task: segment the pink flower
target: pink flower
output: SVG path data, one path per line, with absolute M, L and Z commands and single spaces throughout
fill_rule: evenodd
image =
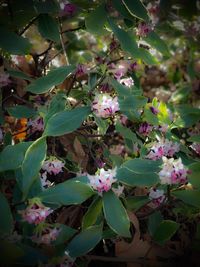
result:
M 187 178 L 188 170 L 182 163 L 182 162 L 181 158 L 180 158 L 176 160 L 173 158 L 167 159 L 169 158 L 163 157 L 163 165 L 162 169 L 159 173 L 161 184 L 183 184 L 187 182 Z
M 134 80 L 130 77 L 121 79 L 120 80 L 119 82 L 127 87 L 129 87 L 129 88 L 133 86 L 134 84 Z
M 62 0 L 64 1 L 60 1 L 61 14 L 62 16 L 66 15 L 71 17 L 76 13 L 77 9 L 76 5 L 73 5 L 75 4 L 68 2 L 70 1 Z
M 82 64 L 78 64 L 77 68 L 75 73 L 76 77 L 80 77 L 86 74 L 87 72 L 87 67 L 86 66 Z
M 42 169 L 46 171 L 50 174 L 52 174 L 56 175 L 61 172 L 63 172 L 63 170 L 62 170 L 65 164 L 61 161 L 57 159 L 54 157 L 50 157 L 50 159 L 45 161 L 42 167 Z
M 153 127 L 154 126 L 152 126 L 146 122 L 145 122 L 141 124 L 139 128 L 139 133 L 145 136 L 146 136 L 152 131 Z
M 191 145 L 190 146 L 198 155 L 200 155 L 200 143 L 194 143 Z
M 142 23 L 139 23 L 137 30 L 137 35 L 139 35 L 141 37 L 146 37 L 152 30 L 152 26 L 149 25 L 144 22 L 140 22 Z
M 106 192 L 110 190 L 113 183 L 117 181 L 116 180 L 114 177 L 116 176 L 116 168 L 114 169 L 110 169 L 106 171 L 102 167 L 96 175 L 88 175 L 88 180 L 89 178 L 90 183 L 89 183 L 91 187 L 95 190 L 97 190 L 100 194 L 105 191 Z
M 43 229 L 41 233 L 36 235 L 32 237 L 32 241 L 39 244 L 44 244 L 48 245 L 52 242 L 56 240 L 61 230 L 61 229 L 49 227 L 47 227 Z
M 149 197 L 151 201 L 152 199 L 153 204 L 155 204 L 155 206 L 158 206 L 156 207 L 160 206 L 161 202 L 162 204 L 165 198 L 164 192 L 165 191 L 154 188 L 151 188 L 149 191 Z
M 44 187 L 50 187 L 51 186 L 51 182 L 47 179 L 47 172 L 45 171 L 41 176 L 40 178 L 41 180 L 42 187 L 46 188 Z
M 150 109 L 153 114 L 156 115 L 159 113 L 159 110 L 156 108 L 152 106 L 151 105 Z
M 24 210 L 18 212 L 21 214 L 23 220 L 28 222 L 30 224 L 35 224 L 35 225 L 39 224 L 44 221 L 49 214 L 53 212 L 54 211 L 47 207 L 46 207 L 41 203 L 35 203 L 31 204 Z
M 4 73 L 0 73 L 0 87 L 2 87 L 6 86 L 11 82 L 9 78 L 9 74 Z
M 29 120 L 27 125 L 30 129 L 29 128 L 29 133 L 34 133 L 38 131 L 41 132 L 44 130 L 44 125 L 43 118 L 39 117 L 37 117 L 37 118 L 33 120 Z
M 92 104 L 92 109 L 98 118 L 99 117 L 107 118 L 115 114 L 119 109 L 118 98 L 116 97 L 112 97 L 108 94 L 104 93 L 106 94 L 100 94 L 96 95 L 94 100 Z
M 133 62 L 132 64 L 131 62 L 128 68 L 128 70 L 133 72 L 134 71 L 138 68 L 138 66 L 137 62 Z

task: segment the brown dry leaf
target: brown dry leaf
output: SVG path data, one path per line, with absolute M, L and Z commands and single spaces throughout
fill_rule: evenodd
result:
M 22 97 L 27 93 L 25 89 L 25 87 L 26 87 L 28 83 L 24 80 L 16 78 L 13 80 L 16 82 L 16 86 L 15 88 L 18 96 Z

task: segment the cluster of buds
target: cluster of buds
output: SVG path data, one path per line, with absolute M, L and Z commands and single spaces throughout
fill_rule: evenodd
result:
M 155 188 L 151 188 L 149 191 L 149 197 L 153 204 L 157 207 L 164 202 L 165 198 L 164 192 L 165 191 L 161 190 Z
M 106 192 L 110 190 L 112 186 L 112 184 L 116 182 L 116 179 L 114 178 L 116 175 L 116 168 L 114 169 L 105 170 L 102 168 L 101 168 L 96 175 L 88 175 L 89 183 L 91 187 L 95 190 L 96 190 L 101 194 L 102 192 Z
M 39 117 L 33 120 L 29 120 L 27 124 L 27 125 L 29 128 L 29 133 L 41 132 L 44 131 L 44 125 L 43 118 Z
M 176 160 L 173 158 L 167 159 L 169 158 L 163 157 L 162 160 L 163 160 L 163 164 L 162 169 L 159 173 L 160 181 L 161 179 L 161 184 L 183 184 L 187 182 L 188 169 L 183 165 L 181 158 L 180 158 Z
M 27 208 L 24 210 L 19 211 L 20 215 L 21 214 L 23 221 L 25 221 L 29 223 L 30 224 L 34 224 L 36 225 L 42 223 L 40 222 L 44 222 L 46 218 L 49 214 L 53 212 L 53 210 L 43 205 L 40 201 L 40 200 L 33 199 Z
M 100 94 L 96 95 L 92 104 L 92 109 L 96 115 L 98 117 L 107 118 L 113 115 L 118 111 L 119 111 L 119 106 L 118 99 L 117 97 L 113 97 L 108 94 L 104 93 L 106 94 Z
M 50 226 L 46 226 L 48 227 L 45 227 L 37 234 L 33 236 L 32 237 L 32 241 L 39 244 L 44 244 L 48 245 L 52 243 L 52 242 L 56 240 L 59 234 L 61 229 L 54 227 Z
M 137 35 L 141 37 L 146 37 L 152 30 L 152 26 L 148 24 L 144 23 L 146 22 L 142 22 L 140 23 L 139 24 L 137 30 Z
M 76 5 L 73 4 L 66 0 L 59 0 L 60 7 L 61 11 L 61 15 L 64 16 L 66 15 L 67 16 L 71 17 L 76 13 L 77 9 Z
M 46 170 L 43 174 L 42 172 L 40 179 L 41 179 L 41 183 L 43 188 L 48 187 L 52 186 L 51 185 L 51 183 L 48 179 L 47 177 L 47 173 Z
M 143 122 L 140 126 L 139 129 L 139 133 L 145 136 L 146 136 L 153 130 L 153 126 L 152 126 L 148 123 L 147 122 Z
M 149 153 L 146 158 L 153 160 L 157 160 L 163 157 L 163 156 L 167 157 L 171 157 L 180 150 L 180 145 L 177 143 L 175 143 L 167 139 L 165 140 L 159 140 L 159 142 L 154 142 L 153 146 L 151 148 Z
M 63 168 L 65 164 L 61 161 L 54 157 L 50 157 L 49 159 L 45 161 L 42 167 L 42 171 L 43 170 L 50 174 L 56 175 L 60 173 L 61 172 L 63 172 Z

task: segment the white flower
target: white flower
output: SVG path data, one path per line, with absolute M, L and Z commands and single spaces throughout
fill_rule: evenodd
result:
M 126 78 L 120 79 L 120 83 L 125 85 L 125 86 L 130 88 L 131 87 L 134 85 L 134 80 L 130 77 Z
M 152 199 L 153 204 L 156 204 L 154 205 L 159 206 L 164 200 L 165 199 L 164 190 L 160 190 L 155 188 L 151 188 L 149 191 L 149 197 L 151 201 Z
M 92 104 L 92 109 L 98 118 L 99 117 L 107 118 L 115 114 L 119 109 L 118 98 L 116 97 L 112 97 L 108 94 L 99 94 L 97 95 L 96 95 L 94 100 Z
M 46 171 L 50 174 L 52 174 L 56 175 L 61 172 L 63 172 L 63 170 L 62 170 L 65 164 L 61 161 L 56 158 L 52 157 L 50 159 L 45 161 L 42 167 L 42 169 Z

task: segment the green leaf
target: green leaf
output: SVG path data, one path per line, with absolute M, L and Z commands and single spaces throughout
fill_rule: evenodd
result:
M 86 229 L 86 228 L 95 224 L 102 211 L 102 199 L 98 197 L 98 198 L 95 199 L 89 207 L 83 218 L 82 223 L 82 229 Z
M 150 200 L 148 196 L 132 196 L 134 197 L 130 197 L 126 198 L 125 202 L 127 209 L 131 210 L 136 211 L 149 202 Z
M 50 71 L 46 76 L 38 78 L 39 79 L 34 80 L 31 84 L 27 86 L 26 90 L 32 93 L 37 94 L 42 94 L 47 92 L 52 88 L 57 85 L 61 84 L 67 77 L 75 68 L 74 66 L 70 65 L 69 66 L 65 66 L 59 67 Z
M 171 239 L 171 237 L 175 234 L 179 227 L 179 224 L 173 221 L 169 220 L 163 220 L 157 228 L 153 236 L 153 239 L 158 243 L 162 245 L 163 244 L 167 241 Z
M 135 133 L 128 128 L 123 126 L 122 124 L 118 123 L 116 123 L 115 127 L 116 131 L 120 133 L 125 139 L 128 139 L 134 142 L 138 142 L 139 144 L 139 141 Z
M 145 7 L 140 0 L 122 0 L 123 3 L 131 15 L 144 20 L 148 21 L 149 19 L 149 17 L 147 11 Z
M 127 19 L 131 20 L 135 19 L 133 17 L 129 12 L 122 2 L 123 1 L 116 0 L 112 0 L 112 4 L 115 9 L 119 12 L 121 16 Z
M 75 258 L 86 254 L 94 248 L 100 241 L 102 237 L 102 225 L 98 225 L 100 226 L 92 226 L 86 229 L 81 232 L 76 236 L 72 240 L 67 247 L 67 253 L 68 253 L 70 257 Z
M 100 34 L 104 32 L 104 31 L 103 27 L 105 23 L 107 18 L 106 17 L 105 4 L 103 4 L 99 6 L 88 15 L 85 20 L 86 29 L 90 32 L 94 34 Z M 98 19 L 98 24 L 97 21 L 97 17 Z
M 200 206 L 200 190 L 180 190 L 172 192 L 173 195 L 184 202 L 191 205 L 196 207 L 199 208 Z
M 161 168 L 162 161 L 154 161 L 146 159 L 136 158 L 135 159 L 126 161 L 122 166 L 122 167 L 127 168 L 127 169 L 136 173 L 146 173 L 148 174 L 150 172 L 158 172 Z
M 0 48 L 10 53 L 10 54 L 19 55 L 23 55 L 28 54 L 30 49 L 31 45 L 27 39 L 20 36 L 19 36 L 13 32 L 11 32 L 4 27 L 0 26 L 0 37 L 1 35 L 0 42 Z
M 36 111 L 33 109 L 29 107 L 22 105 L 18 105 L 16 106 L 7 108 L 8 113 L 12 116 L 19 119 L 22 118 L 30 118 L 34 116 L 35 114 L 36 116 Z
M 53 187 L 47 189 L 39 195 L 37 196 L 42 199 L 40 200 L 43 202 L 49 204 L 54 204 L 58 206 L 66 205 L 79 204 L 80 204 L 90 197 L 94 194 L 94 191 L 87 185 L 78 181 L 70 181 L 70 180 L 63 183 L 61 183 Z
M 198 188 L 196 189 L 200 189 L 200 162 L 196 162 L 190 165 L 189 166 L 190 171 L 191 169 L 191 173 L 188 174 L 188 182 L 192 184 L 192 186 Z
M 40 14 L 55 13 L 59 12 L 60 8 L 58 4 L 55 0 L 49 0 L 47 1 L 34 1 L 34 7 L 38 14 Z
M 103 209 L 106 220 L 111 229 L 115 232 L 120 236 L 126 237 L 130 237 L 130 233 L 129 230 L 130 226 L 130 222 L 126 211 L 124 207 L 119 199 L 112 190 L 103 194 Z
M 7 69 L 7 73 L 11 76 L 17 78 L 19 78 L 30 81 L 33 81 L 33 78 L 32 78 L 25 73 L 21 71 L 12 69 L 9 69 L 8 71 Z
M 32 143 L 33 142 L 23 142 L 16 145 L 9 145 L 6 147 L 4 149 L 0 154 L 0 172 L 6 171 L 9 170 L 14 170 L 18 168 L 22 163 L 24 159 L 25 153 L 28 148 Z
M 149 216 L 148 221 L 148 229 L 149 233 L 153 236 L 156 232 L 158 227 L 163 220 L 163 219 L 162 215 L 160 211 L 157 211 L 155 212 Z
M 200 143 L 200 135 L 193 135 L 195 136 L 191 136 L 186 140 L 190 142 Z
M 3 234 L 11 234 L 13 230 L 13 221 L 12 214 L 10 208 L 10 207 L 7 200 L 1 192 L 0 193 L 0 208 L 1 212 L 0 229 L 0 233 Z
M 60 230 L 59 234 L 54 243 L 52 244 L 55 245 L 55 246 L 58 245 L 65 243 L 68 240 L 72 238 L 77 231 L 77 230 L 74 229 L 66 225 L 62 224 L 56 224 L 54 225 L 60 229 Z
M 51 15 L 45 14 L 43 14 L 39 16 L 38 21 L 38 29 L 41 35 L 45 38 L 49 40 L 51 40 L 55 42 L 59 42 L 60 40 L 60 38 L 58 24 L 55 20 L 55 19 L 50 16 Z
M 157 50 L 164 55 L 168 57 L 170 56 L 170 54 L 167 44 L 159 37 L 160 36 L 155 33 L 156 32 L 151 31 L 145 38 L 144 36 L 144 40 Z
M 47 114 L 46 115 L 44 119 L 45 123 L 46 124 L 50 117 L 51 117 L 55 114 L 59 112 L 64 110 L 66 105 L 66 101 L 65 94 L 61 93 L 57 93 L 52 99 L 49 105 Z
M 90 113 L 90 108 L 86 106 L 87 107 L 74 108 L 76 109 L 71 110 L 67 110 L 59 112 L 53 116 L 49 119 L 45 130 L 44 135 L 49 136 L 58 136 L 66 134 L 74 131 L 81 126 L 81 125 L 84 120 Z
M 22 164 L 22 172 L 23 178 L 22 185 L 22 189 L 24 196 L 25 197 L 36 178 L 37 180 L 39 169 L 40 171 L 43 162 L 46 156 L 47 145 L 46 144 L 46 140 L 43 136 L 32 143 L 30 147 L 27 150 L 25 154 L 24 160 Z

